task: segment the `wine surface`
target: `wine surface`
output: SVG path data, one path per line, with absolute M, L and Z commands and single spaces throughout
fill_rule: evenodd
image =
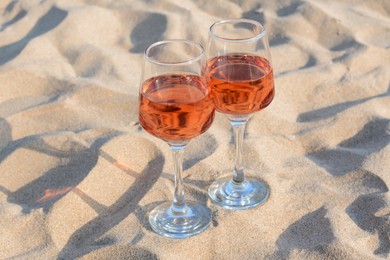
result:
M 269 61 L 263 57 L 246 54 L 231 54 L 229 55 L 215 57 L 209 60 L 206 73 L 209 85 L 212 91 L 212 95 L 217 111 L 228 114 L 236 115 L 245 114 L 250 114 L 258 111 L 268 106 L 274 98 L 274 84 L 272 67 Z
M 214 116 L 215 106 L 210 96 L 210 90 L 201 77 L 195 75 L 185 74 L 171 74 L 151 78 L 143 83 L 140 94 L 139 119 L 140 123 L 145 130 L 151 134 L 172 144 L 183 144 L 204 132 L 211 126 Z

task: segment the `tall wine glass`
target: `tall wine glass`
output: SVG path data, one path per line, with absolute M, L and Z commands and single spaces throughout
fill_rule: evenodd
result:
M 269 196 L 269 188 L 257 175 L 245 176 L 242 162 L 244 133 L 247 122 L 252 115 L 268 106 L 274 98 L 274 82 L 269 45 L 266 32 L 263 26 L 256 21 L 245 19 L 230 19 L 214 23 L 210 28 L 208 44 L 206 52 L 207 60 L 206 78 L 211 89 L 213 98 L 217 111 L 226 115 L 230 122 L 233 129 L 236 149 L 234 173 L 233 177 L 229 176 L 216 181 L 209 187 L 209 195 L 212 201 L 225 208 L 241 210 L 255 207 L 265 202 Z
M 164 141 L 170 146 L 173 156 L 175 171 L 175 188 L 173 202 L 166 202 L 156 207 L 149 215 L 149 221 L 152 228 L 158 234 L 174 238 L 185 238 L 196 234 L 204 230 L 209 226 L 211 219 L 210 211 L 204 206 L 192 201 L 186 201 L 184 197 L 184 189 L 182 175 L 182 156 L 187 143 L 193 138 L 203 133 L 211 126 L 215 112 L 215 107 L 210 95 L 210 90 L 201 73 L 204 66 L 204 51 L 200 44 L 185 40 L 169 40 L 155 43 L 145 50 L 143 72 L 141 78 L 139 106 L 139 121 L 142 127 L 152 135 Z

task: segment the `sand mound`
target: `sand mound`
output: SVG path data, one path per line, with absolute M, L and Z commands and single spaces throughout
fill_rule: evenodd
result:
M 169 1 L 38 1 L 6 0 L 0 2 L 0 144 L 0 259 L 7 259 L 281 259 L 367 259 L 388 258 L 390 253 L 390 200 L 389 196 L 390 140 L 390 3 L 386 1 L 315 1 L 311 0 L 297 1 Z M 144 132 L 138 124 L 138 85 L 143 50 L 151 43 L 162 39 L 187 38 L 206 44 L 208 28 L 214 21 L 233 17 L 245 17 L 263 22 L 269 34 L 275 75 L 276 96 L 271 106 L 253 117 L 246 130 L 245 163 L 248 171 L 263 178 L 270 185 L 271 195 L 267 203 L 253 210 L 238 212 L 224 210 L 210 203 L 206 189 L 216 179 L 231 173 L 233 167 L 234 147 L 229 122 L 219 113 L 209 131 L 189 144 L 185 155 L 184 172 L 187 198 L 210 206 L 213 218 L 211 227 L 199 235 L 183 240 L 174 240 L 155 235 L 147 221 L 148 212 L 160 202 L 171 200 L 174 188 L 172 172 L 173 166 L 168 146 Z

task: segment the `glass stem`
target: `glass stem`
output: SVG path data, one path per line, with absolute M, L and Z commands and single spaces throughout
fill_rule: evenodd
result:
M 234 132 L 235 150 L 236 148 L 235 159 L 235 163 L 233 180 L 232 180 L 234 184 L 239 184 L 243 182 L 245 177 L 244 176 L 244 172 L 242 162 L 243 150 L 244 132 L 245 134 L 246 121 L 241 122 L 237 122 L 231 121 L 231 124 Z
M 183 161 L 183 157 L 184 151 L 186 146 L 184 145 L 177 146 L 171 145 L 170 147 L 172 152 L 174 163 L 174 175 L 175 187 L 173 203 L 172 202 L 171 210 L 175 212 L 176 213 L 186 213 L 187 207 L 184 196 L 184 187 L 182 175 L 183 171 L 183 166 L 182 168 Z

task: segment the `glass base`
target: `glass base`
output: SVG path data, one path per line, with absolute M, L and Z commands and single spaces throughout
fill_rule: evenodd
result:
M 269 195 L 269 189 L 266 184 L 262 181 L 251 177 L 245 177 L 245 181 L 239 184 L 235 184 L 232 180 L 232 177 L 226 177 L 213 182 L 211 185 L 208 192 L 209 196 L 213 202 L 222 207 L 228 209 L 237 210 L 241 210 L 253 208 L 262 204 L 268 199 Z
M 203 231 L 210 225 L 211 221 L 211 215 L 209 210 L 204 206 L 195 202 L 188 201 L 185 210 L 178 212 L 171 209 L 172 203 L 168 202 L 162 204 L 153 209 L 149 215 L 149 222 L 153 230 L 157 233 L 164 236 L 172 238 L 184 238 L 192 236 L 197 234 Z

